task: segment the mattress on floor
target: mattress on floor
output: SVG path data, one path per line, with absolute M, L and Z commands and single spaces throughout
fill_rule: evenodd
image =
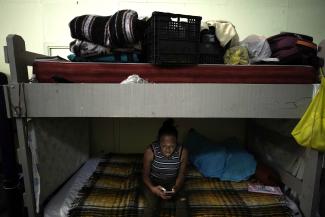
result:
M 165 67 L 148 64 L 143 64 L 139 63 L 135 64 L 109 63 L 83 63 L 77 62 L 40 60 L 34 62 L 33 68 L 33 72 L 36 76 L 37 82 L 50 83 L 54 82 L 54 77 L 62 78 L 75 83 L 119 83 L 128 77 L 129 75 L 136 74 L 152 83 L 261 83 L 280 84 L 299 83 L 303 84 L 314 83 L 317 78 L 316 72 L 314 68 L 310 66 L 291 66 L 269 65 L 251 65 L 241 66 L 219 65 L 201 65 L 170 67 Z
M 97 169 L 90 178 L 86 185 L 82 187 L 71 206 L 68 217 L 105 216 L 130 216 L 139 217 L 143 215 L 145 200 L 142 194 L 141 177 L 142 155 L 134 155 L 112 154 L 105 157 L 103 161 L 99 163 Z M 211 216 L 217 217 L 221 216 L 246 217 L 257 216 L 261 217 L 272 216 L 276 216 L 280 217 L 291 216 L 291 211 L 288 207 L 284 197 L 264 194 L 253 193 L 247 192 L 247 186 L 248 182 L 224 182 L 213 179 L 204 178 L 196 169 L 190 166 L 187 176 L 184 189 L 187 195 L 188 203 L 190 212 L 193 217 L 198 217 Z M 160 216 L 175 216 L 175 208 L 173 203 L 163 202 Z

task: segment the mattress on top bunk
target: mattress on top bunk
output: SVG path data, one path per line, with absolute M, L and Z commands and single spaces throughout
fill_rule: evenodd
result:
M 83 181 L 78 181 L 77 183 L 84 182 L 83 186 L 72 202 L 72 198 L 64 199 L 64 196 L 69 194 L 69 190 L 75 192 L 77 188 L 68 188 L 60 191 L 59 195 L 52 199 L 45 209 L 45 216 L 58 217 L 114 216 L 143 216 L 145 200 L 142 194 L 141 175 L 142 155 L 132 154 L 110 154 L 101 160 L 95 170 L 94 165 L 90 166 L 96 171 L 90 176 L 89 181 L 85 182 L 87 175 L 79 175 Z M 282 196 L 253 193 L 247 192 L 247 186 L 248 182 L 223 182 L 216 179 L 205 178 L 194 168 L 190 166 L 187 176 L 184 189 L 187 195 L 188 203 L 191 215 L 194 217 L 215 216 L 213 217 L 230 216 L 236 217 L 247 216 L 257 216 L 261 217 L 272 216 L 291 216 L 291 210 L 288 208 L 286 199 Z M 163 202 L 160 216 L 175 216 L 175 206 L 173 203 Z M 86 173 L 89 178 L 89 168 Z M 70 211 L 66 208 L 70 206 Z
M 276 84 L 280 83 L 284 84 L 297 83 L 306 84 L 315 82 L 317 76 L 314 68 L 310 66 L 256 65 L 237 66 L 223 65 L 197 65 L 189 66 L 167 67 L 138 63 L 134 64 L 112 63 L 86 63 L 62 61 L 44 60 L 36 60 L 33 66 L 33 72 L 36 76 L 38 82 L 46 83 L 50 83 L 54 82 L 54 76 L 68 80 L 77 83 L 119 83 L 128 77 L 129 75 L 136 74 L 150 82 L 157 83 L 245 83 Z

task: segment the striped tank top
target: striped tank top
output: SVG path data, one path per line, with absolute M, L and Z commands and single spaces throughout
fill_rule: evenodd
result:
M 175 149 L 175 150 L 171 156 L 167 157 L 162 153 L 161 148 L 159 143 L 154 143 L 150 146 L 152 146 L 153 154 L 154 154 L 154 158 L 151 165 L 151 173 L 150 173 L 152 178 L 160 180 L 176 180 L 181 163 L 181 157 L 182 147 L 181 145 L 177 145 Z

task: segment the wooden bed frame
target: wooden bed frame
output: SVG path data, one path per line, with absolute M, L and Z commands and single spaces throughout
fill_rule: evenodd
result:
M 45 56 L 26 51 L 24 39 L 17 35 L 8 35 L 5 50 L 5 59 L 10 66 L 11 80 L 10 84 L 4 87 L 8 117 L 15 119 L 19 146 L 18 153 L 19 161 L 23 169 L 25 190 L 24 201 L 28 211 L 29 217 L 37 216 L 35 205 L 32 168 L 31 163 L 31 154 L 27 142 L 26 134 L 27 118 L 72 117 L 139 117 L 154 118 L 158 117 L 199 118 L 274 118 L 299 119 L 303 114 L 316 90 L 318 85 L 308 84 L 156 84 L 134 85 L 104 84 L 62 84 L 28 83 L 28 77 L 27 66 L 32 66 L 34 59 Z M 280 168 L 277 169 L 286 185 L 301 195 L 300 207 L 305 217 L 315 217 L 318 209 L 320 176 L 322 168 L 322 154 L 312 149 L 306 149 L 305 162 L 305 172 L 302 181 Z M 169 100 L 175 105 L 171 107 L 167 105 L 164 100 L 158 101 L 157 98 Z M 325 54 L 321 49 L 319 55 L 324 58 Z M 325 47 L 325 40 L 319 45 Z

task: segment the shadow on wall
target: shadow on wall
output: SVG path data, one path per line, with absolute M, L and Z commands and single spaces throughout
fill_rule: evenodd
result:
M 142 153 L 149 144 L 156 139 L 157 133 L 162 123 L 166 119 L 162 118 L 92 118 L 91 143 L 92 141 L 91 152 L 92 156 L 100 155 L 102 153 L 114 152 L 133 153 Z M 190 128 L 194 128 L 205 136 L 215 141 L 221 141 L 229 137 L 236 136 L 242 144 L 245 138 L 245 119 L 201 119 L 179 118 L 174 120 L 179 133 L 179 142 L 182 143 Z

